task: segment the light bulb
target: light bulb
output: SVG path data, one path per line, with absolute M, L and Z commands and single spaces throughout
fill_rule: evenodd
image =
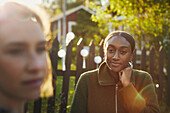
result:
M 60 58 L 65 57 L 66 54 L 65 50 L 62 49 L 58 51 L 58 55 Z
M 87 50 L 86 49 L 82 49 L 80 53 L 83 57 L 85 57 L 89 54 Z
M 96 56 L 94 59 L 94 62 L 97 64 L 101 63 L 102 60 L 100 56 Z

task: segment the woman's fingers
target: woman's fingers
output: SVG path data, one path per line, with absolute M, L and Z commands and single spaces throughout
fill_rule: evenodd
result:
M 123 85 L 123 86 L 127 86 L 130 82 L 131 75 L 132 69 L 131 67 L 128 67 L 124 69 L 119 72 L 119 78 L 121 82 Z

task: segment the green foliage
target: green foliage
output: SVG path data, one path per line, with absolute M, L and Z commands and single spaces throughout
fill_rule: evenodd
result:
M 56 87 L 56 93 L 55 98 L 56 96 L 55 102 L 55 106 L 54 108 L 56 113 L 59 113 L 60 107 L 62 100 L 61 101 L 62 94 L 63 76 L 57 76 Z M 74 76 L 70 76 L 69 85 L 68 99 L 67 112 L 68 113 L 69 113 L 71 105 L 72 100 L 73 98 L 74 90 L 75 78 Z M 47 107 L 48 99 L 46 98 L 42 98 L 41 111 L 41 113 L 47 113 Z M 28 113 L 33 113 L 34 107 L 34 101 L 32 101 L 28 103 Z M 62 69 L 61 60 L 60 58 L 58 65 L 58 69 Z M 75 66 L 71 66 L 71 70 L 75 70 Z
M 99 27 L 107 27 L 107 28 L 102 30 L 104 30 L 108 33 L 109 26 L 108 23 L 112 21 L 112 30 L 113 28 L 117 28 L 120 26 L 124 26 L 124 30 L 125 30 L 132 33 L 136 39 L 139 49 L 142 46 L 141 41 L 146 45 L 147 44 L 151 44 L 157 49 L 161 46 L 163 46 L 167 51 L 168 46 L 170 46 L 170 41 L 169 32 L 170 34 L 169 25 L 169 8 L 170 8 L 168 0 L 109 0 L 109 5 L 105 3 L 105 6 L 98 6 L 94 3 L 91 3 L 91 8 L 95 10 L 97 14 L 93 15 L 92 14 L 92 19 L 94 22 L 98 22 Z M 115 18 L 119 16 L 122 16 L 126 18 L 122 20 L 118 20 Z
M 95 39 L 95 43 L 98 44 L 101 40 L 103 38 L 99 31 L 100 31 L 100 29 L 97 24 L 98 23 L 94 22 L 90 19 L 91 15 L 90 13 L 83 10 L 80 10 L 78 13 L 78 15 L 76 19 L 76 21 L 77 25 L 75 26 L 73 26 L 73 31 L 75 34 L 76 38 L 74 42 L 74 43 L 77 43 L 80 37 L 81 38 L 82 36 L 85 45 L 87 45 L 91 42 L 90 41 Z M 75 45 L 77 44 L 73 44 Z
M 63 0 L 50 0 L 50 3 L 49 0 L 42 0 L 42 4 L 40 6 L 44 8 L 49 14 L 51 17 L 56 16 L 58 14 L 62 13 L 63 7 Z M 66 0 L 66 9 L 68 10 L 72 8 L 76 7 L 83 4 L 84 2 L 84 0 L 78 0 L 75 2 L 69 2 Z M 50 5 L 46 5 L 46 3 L 48 4 Z
M 72 3 L 68 3 L 66 4 L 67 8 L 68 9 L 69 9 L 79 6 L 83 4 L 84 0 L 80 0 Z
M 55 4 L 51 4 L 50 6 L 46 6 L 42 4 L 40 5 L 39 6 L 46 11 L 49 17 L 53 17 L 63 12 L 62 11 L 60 8 L 53 8 Z

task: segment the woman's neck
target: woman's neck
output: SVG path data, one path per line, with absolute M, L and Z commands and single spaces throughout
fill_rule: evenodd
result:
M 26 101 L 19 99 L 18 99 L 14 97 L 10 97 L 12 96 L 2 94 L 2 92 L 0 92 L 0 98 L 1 102 L 0 100 L 0 106 L 8 110 L 10 110 L 14 111 L 18 113 L 24 113 L 24 105 Z
M 118 83 L 119 77 L 118 72 L 115 72 L 111 70 L 109 71 L 110 73 L 113 77 L 116 83 L 117 81 Z

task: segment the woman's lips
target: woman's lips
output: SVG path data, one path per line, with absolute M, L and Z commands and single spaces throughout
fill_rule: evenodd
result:
M 37 79 L 33 80 L 30 80 L 22 82 L 24 86 L 25 85 L 29 87 L 34 88 L 40 87 L 43 81 L 41 80 L 43 79 Z
M 115 63 L 111 62 L 111 64 L 110 62 L 111 66 L 116 67 L 118 67 L 122 64 L 118 63 Z

